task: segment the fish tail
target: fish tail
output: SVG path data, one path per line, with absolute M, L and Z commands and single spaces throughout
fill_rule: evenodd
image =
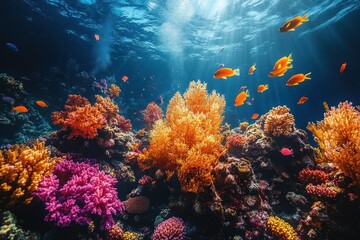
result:
M 288 69 L 292 69 L 293 67 L 293 65 L 290 65 L 286 68 Z
M 268 84 L 265 85 L 265 90 L 268 90 Z
M 289 62 L 293 61 L 292 56 L 292 52 L 288 57 L 288 61 L 291 61 Z
M 308 76 L 312 73 L 310 72 L 306 74 L 305 75 L 305 80 L 309 80 L 312 79 Z
M 247 97 L 251 96 L 250 95 L 248 90 L 245 91 L 247 92 L 245 92 Z
M 309 21 L 308 14 L 304 14 L 302 17 L 302 22 L 306 22 Z
M 234 75 L 239 76 L 240 76 L 240 72 L 239 69 L 234 69 L 233 71 Z

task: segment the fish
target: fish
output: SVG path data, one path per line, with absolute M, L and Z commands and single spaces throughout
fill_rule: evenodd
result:
M 163 98 L 164 97 L 160 96 L 159 97 L 157 100 L 158 104 L 161 105 L 163 104 Z
M 17 112 L 24 113 L 28 112 L 28 109 L 24 106 L 20 105 L 20 106 L 13 107 L 12 110 Z
M 15 101 L 13 98 L 6 96 L 2 94 L 0 95 L 2 95 L 1 100 L 8 103 L 13 104 Z
M 6 43 L 7 47 L 12 50 L 16 52 L 19 52 L 19 50 L 17 46 L 15 44 L 11 43 Z
M 247 101 L 244 103 L 250 106 L 252 105 L 251 102 Z
M 280 151 L 280 153 L 284 156 L 294 155 L 293 154 L 293 150 L 288 148 L 282 148 Z
M 231 68 L 219 68 L 221 69 L 217 70 L 213 76 L 214 78 L 218 78 L 227 79 L 227 77 L 230 77 L 235 75 L 238 76 L 240 75 L 239 69 L 234 69 L 234 70 Z
M 340 68 L 340 73 L 343 73 L 347 65 L 346 62 L 342 64 Z
M 279 59 L 275 64 L 272 71 L 270 72 L 268 76 L 271 77 L 277 76 L 278 77 L 283 76 L 284 74 L 287 70 L 292 68 L 291 62 L 293 61 L 292 56 L 292 54 L 288 55 L 290 56 L 285 56 Z
M 239 91 L 242 91 L 246 89 L 247 87 L 248 86 L 243 86 L 241 87 L 240 87 Z
M 251 101 L 254 101 L 254 97 L 252 97 Z
M 236 97 L 234 102 L 234 106 L 239 106 L 244 104 L 246 100 L 246 98 L 250 96 L 248 90 L 244 91 L 243 91 L 239 93 Z
M 302 82 L 306 80 L 310 80 L 311 78 L 308 76 L 312 73 L 310 72 L 304 75 L 305 74 L 296 74 L 291 77 L 286 83 L 286 86 L 295 86 Z
M 254 113 L 251 118 L 252 119 L 254 120 L 258 118 L 259 116 L 259 114 L 258 113 Z
M 218 65 L 218 68 L 222 68 L 226 65 L 222 63 Z
M 256 64 L 253 64 L 250 68 L 248 72 L 249 76 L 250 74 L 251 76 L 256 69 Z
M 295 27 L 296 28 L 301 25 L 302 25 L 303 22 L 305 22 L 309 21 L 307 13 L 302 16 L 298 16 L 284 23 L 282 27 L 280 27 L 279 32 L 282 32 L 295 31 Z
M 39 100 L 35 102 L 38 106 L 43 107 L 48 107 L 48 105 L 44 102 L 45 101 Z
M 100 36 L 97 34 L 95 34 L 94 37 L 96 41 L 99 41 L 100 40 Z
M 308 97 L 302 96 L 297 103 L 298 104 L 302 104 L 306 102 L 307 100 L 308 102 Z
M 268 90 L 268 84 L 264 85 L 265 84 L 261 84 L 260 86 L 259 84 L 257 91 L 259 92 L 263 92 L 267 90 Z
M 123 81 L 126 82 L 127 82 L 128 78 L 125 74 L 122 78 Z
M 222 51 L 226 48 L 224 47 L 222 47 L 219 51 L 218 54 L 222 52 L 224 52 Z

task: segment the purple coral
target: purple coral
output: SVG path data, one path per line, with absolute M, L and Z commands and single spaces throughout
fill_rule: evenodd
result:
M 94 215 L 100 216 L 100 228 L 109 230 L 114 223 L 113 215 L 120 211 L 124 211 L 124 206 L 117 196 L 117 189 L 113 186 L 117 183 L 116 179 L 99 170 L 98 164 L 92 165 L 86 162 L 79 163 L 68 160 L 64 160 L 55 166 L 52 174 L 48 177 L 43 178 L 35 195 L 45 203 L 48 213 L 44 220 L 55 222 L 57 226 L 61 227 L 68 226 L 72 223 L 76 223 L 82 225 L 89 225 Z
M 186 230 L 183 220 L 179 218 L 175 217 L 172 217 L 160 223 L 156 228 L 153 234 L 152 239 L 153 240 L 163 240 L 167 239 L 176 240 L 185 240 Z

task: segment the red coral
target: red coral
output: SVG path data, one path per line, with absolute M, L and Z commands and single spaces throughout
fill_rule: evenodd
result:
M 161 240 L 165 239 L 180 240 L 185 240 L 186 230 L 183 220 L 179 218 L 175 217 L 171 217 L 158 225 L 155 230 L 152 237 L 152 240 Z
M 227 148 L 229 149 L 231 147 L 239 147 L 243 146 L 246 142 L 246 137 L 243 135 L 238 133 L 234 133 L 227 138 L 226 147 Z
M 314 195 L 318 197 L 324 197 L 333 198 L 337 196 L 337 194 L 341 192 L 342 191 L 338 188 L 334 186 L 329 186 L 325 184 L 315 185 L 314 185 L 310 183 L 306 187 L 306 191 L 310 194 Z
M 118 127 L 123 131 L 128 132 L 132 129 L 132 125 L 130 120 L 120 115 L 116 115 L 115 118 L 115 122 L 117 127 Z
M 317 184 L 325 183 L 329 178 L 329 174 L 325 173 L 324 171 L 318 170 L 313 170 L 306 168 L 299 172 L 299 180 L 303 183 L 307 184 L 311 183 L 316 185 Z
M 149 130 L 151 129 L 155 122 L 156 121 L 160 119 L 164 118 L 163 112 L 161 108 L 154 102 L 152 102 L 148 104 L 145 110 L 144 110 L 142 114 L 146 125 L 146 129 Z

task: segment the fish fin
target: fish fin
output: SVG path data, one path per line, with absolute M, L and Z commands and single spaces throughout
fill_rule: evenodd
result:
M 291 22 L 287 23 L 284 27 L 284 28 L 288 28 L 290 26 Z
M 226 80 L 227 78 L 226 77 L 222 77 L 222 79 Z
M 245 93 L 248 98 L 250 95 L 248 90 L 247 89 Z
M 302 18 L 302 22 L 306 22 L 309 21 L 308 14 L 304 14 L 301 18 Z
M 291 65 L 286 68 L 288 69 L 292 69 L 293 67 L 293 65 Z
M 233 70 L 234 75 L 239 76 L 240 76 L 240 72 L 239 69 L 234 69 L 236 70 Z
M 309 80 L 312 79 L 308 76 L 312 73 L 310 72 L 306 74 L 305 75 L 305 80 Z
M 290 61 L 293 61 L 292 56 L 292 52 L 288 57 L 289 62 Z
M 289 31 L 295 31 L 295 29 L 293 28 L 291 29 L 287 30 Z

